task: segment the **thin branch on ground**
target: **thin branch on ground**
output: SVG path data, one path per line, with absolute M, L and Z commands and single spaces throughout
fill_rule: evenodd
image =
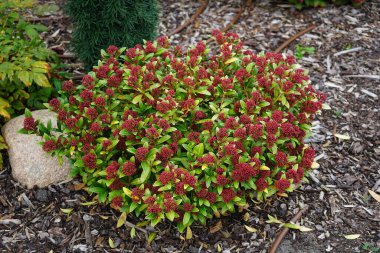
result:
M 278 248 L 280 245 L 282 241 L 288 232 L 289 230 L 289 228 L 284 227 L 278 235 L 272 245 L 268 253 L 276 253 Z M 301 217 L 308 209 L 308 207 L 306 207 L 302 209 L 290 220 L 290 223 L 294 223 L 298 221 Z
M 57 56 L 61 59 L 75 59 L 78 57 L 76 55 L 72 54 L 65 54 L 61 55 L 59 55 Z
M 48 21 L 59 20 L 68 18 L 68 16 L 49 16 L 47 17 L 25 17 L 26 21 L 31 22 L 35 22 Z
M 246 9 L 250 10 L 251 6 L 252 6 L 253 0 L 249 0 L 245 2 L 247 3 L 246 4 L 242 4 L 239 11 L 235 16 L 233 20 L 225 27 L 221 30 L 221 31 L 225 33 L 226 32 L 232 28 L 237 22 Z M 214 39 L 210 38 L 205 42 L 207 43 L 209 43 Z
M 124 221 L 126 222 L 124 224 L 131 228 L 134 228 L 144 233 L 144 234 L 148 234 L 147 230 L 143 229 L 144 228 L 139 227 L 132 223 L 128 221 Z
M 249 9 L 251 8 L 253 0 L 248 0 L 245 5 L 242 5 L 239 11 L 235 16 L 233 20 L 224 28 L 223 27 L 222 32 L 226 32 L 232 28 L 237 22 L 246 9 L 250 10 Z
M 279 53 L 285 48 L 292 42 L 301 36 L 305 34 L 315 28 L 316 26 L 317 25 L 313 24 L 304 30 L 299 32 L 287 40 L 283 43 L 273 52 L 278 53 Z
M 204 0 L 203 4 L 198 9 L 194 15 L 183 24 L 179 27 L 174 30 L 170 35 L 171 36 L 178 33 L 184 29 L 196 20 L 198 16 L 200 16 L 206 8 L 209 2 L 209 0 Z

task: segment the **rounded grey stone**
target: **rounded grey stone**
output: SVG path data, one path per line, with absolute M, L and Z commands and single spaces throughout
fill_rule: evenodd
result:
M 42 141 L 42 138 L 33 134 L 30 135 L 17 133 L 23 126 L 24 116 L 22 115 L 11 120 L 4 125 L 2 129 L 2 133 L 8 148 L 9 159 L 12 170 L 12 177 L 20 183 L 30 189 L 34 187 L 35 185 L 41 188 L 65 180 L 69 178 L 70 164 L 68 159 L 64 158 L 61 166 L 56 157 L 51 156 L 42 150 L 42 148 L 38 143 Z M 52 126 L 56 128 L 56 114 L 47 110 L 38 110 L 33 112 L 32 113 L 33 117 L 46 124 L 50 118 L 52 122 Z

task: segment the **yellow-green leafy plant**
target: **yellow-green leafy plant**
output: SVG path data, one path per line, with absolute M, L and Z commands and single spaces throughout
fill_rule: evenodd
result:
M 3 137 L 0 134 L 0 151 L 7 149 L 7 146 L 5 142 Z M 3 168 L 3 158 L 1 154 L 0 155 L 0 172 Z
M 42 24 L 29 24 L 19 13 L 25 8 L 31 7 L 32 1 L 5 1 L 1 0 L 0 3 L 0 104 L 0 118 L 7 120 L 24 109 L 26 104 L 30 107 L 35 108 L 42 108 L 42 103 L 47 102 L 54 91 L 51 84 L 59 76 L 53 73 L 58 65 L 59 59 L 53 51 L 47 49 L 43 41 L 40 37 L 40 32 L 48 30 Z M 30 97 L 35 98 L 27 103 Z

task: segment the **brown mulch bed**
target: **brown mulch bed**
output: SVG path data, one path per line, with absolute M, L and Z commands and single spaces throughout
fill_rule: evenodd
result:
M 298 62 L 305 68 L 309 70 L 314 86 L 328 95 L 327 103 L 331 109 L 325 111 L 314 121 L 313 134 L 308 141 L 316 150 L 320 168 L 313 171 L 309 181 L 287 198 L 270 199 L 267 203 L 254 204 L 246 211 L 210 221 L 207 228 L 196 225 L 192 227 L 193 239 L 183 241 L 173 225 L 166 223 L 155 228 L 157 239 L 147 246 L 145 234 L 139 231 L 134 239 L 129 236 L 131 228 L 127 226 L 115 229 L 118 214 L 110 208 L 89 203 L 92 199 L 84 190 L 76 189 L 79 182 L 75 180 L 43 189 L 27 190 L 12 180 L 9 166 L 0 173 L 0 252 L 223 252 L 267 252 L 279 229 L 278 224 L 267 224 L 268 214 L 288 222 L 303 206 L 309 206 L 308 212 L 301 218 L 301 224 L 314 230 L 310 232 L 299 232 L 292 229 L 283 242 L 278 252 L 370 252 L 366 246 L 371 245 L 373 253 L 380 247 L 380 205 L 368 193 L 368 189 L 380 193 L 380 114 L 379 110 L 380 82 L 380 7 L 377 1 L 370 1 L 361 8 L 357 9 L 346 6 L 297 11 L 289 5 L 254 0 L 252 8 L 244 13 L 232 30 L 240 35 L 246 42 L 246 47 L 258 52 L 264 50 L 275 50 L 282 42 L 313 23 L 318 26 L 289 45 L 284 53 L 294 53 L 296 44 L 316 48 L 316 54 L 306 56 Z M 173 43 L 186 46 L 202 39 L 207 39 L 214 28 L 224 28 L 239 10 L 241 1 L 210 1 L 207 8 L 193 24 L 171 38 Z M 168 34 L 190 17 L 202 3 L 197 1 L 171 1 L 161 1 L 162 6 L 161 23 L 159 29 L 159 34 Z M 41 21 L 51 29 L 44 35 L 47 45 L 67 55 L 71 54 L 68 48 L 71 30 L 69 19 Z M 83 71 L 74 59 L 65 59 L 66 63 L 74 63 L 67 70 L 79 74 Z M 219 222 L 223 223 L 221 229 L 213 234 L 209 230 Z M 359 233 L 360 238 L 349 240 L 343 236 Z M 136 225 L 140 220 L 128 215 L 128 221 Z M 256 233 L 247 232 L 244 225 L 256 228 Z M 73 209 L 69 216 L 60 209 Z M 345 140 L 339 135 L 348 135 L 351 139 Z M 52 15 L 63 15 L 59 12 Z

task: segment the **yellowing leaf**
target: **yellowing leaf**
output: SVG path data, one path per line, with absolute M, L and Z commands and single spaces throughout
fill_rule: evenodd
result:
M 220 244 L 217 244 L 217 251 L 220 252 L 222 251 L 222 248 Z
M 112 239 L 111 238 L 110 236 L 108 242 L 110 247 L 113 248 L 115 248 L 115 245 Z
M 136 232 L 135 227 L 132 227 L 131 230 L 130 234 L 131 238 L 134 238 L 136 234 Z
M 33 75 L 33 79 L 37 84 L 38 85 L 44 87 L 50 87 L 50 84 L 45 74 L 38 73 L 34 73 Z
M 118 228 L 124 225 L 124 224 L 126 220 L 127 216 L 126 212 L 123 212 L 120 216 L 117 222 L 117 226 L 116 227 Z
M 133 98 L 132 103 L 135 104 L 139 103 L 141 101 L 142 95 L 143 94 L 141 94 L 137 95 L 137 96 Z
M 358 234 L 352 234 L 348 235 L 344 235 L 344 238 L 351 240 L 353 240 L 358 238 L 362 235 Z
M 243 218 L 244 221 L 248 221 L 250 217 L 250 214 L 247 212 L 246 212 L 243 217 Z
M 216 225 L 210 228 L 210 233 L 214 233 L 220 230 L 223 226 L 222 221 L 218 221 Z
M 316 162 L 313 162 L 311 166 L 312 169 L 317 169 L 321 166 Z
M 5 109 L 10 107 L 10 105 L 7 100 L 4 99 L 0 97 L 0 115 L 7 119 L 9 119 L 11 117 L 9 113 L 9 112 Z
M 263 164 L 260 168 L 260 170 L 270 170 L 270 168 L 264 165 Z
M 297 224 L 291 223 L 286 223 L 281 226 L 286 227 L 292 229 L 296 229 L 302 232 L 306 232 L 313 231 L 313 229 L 305 227 L 306 226 L 301 226 Z
M 246 225 L 243 226 L 247 229 L 246 230 L 252 233 L 257 232 L 257 229 L 254 228 Z
M 61 208 L 60 210 L 64 213 L 68 215 L 70 215 L 70 213 L 74 210 L 72 208 L 68 208 L 68 209 Z
M 81 202 L 80 205 L 85 206 L 89 206 L 93 205 L 97 203 L 97 201 L 92 201 L 88 202 Z
M 322 109 L 327 110 L 331 110 L 331 108 L 328 104 L 324 103 L 323 105 L 322 103 Z
M 214 211 L 214 214 L 216 218 L 220 218 L 220 212 L 218 211 Z
M 186 236 L 185 238 L 187 239 L 191 239 L 193 236 L 192 232 L 190 228 L 191 227 L 187 227 Z
M 132 192 L 131 191 L 131 190 L 125 187 L 123 187 L 123 191 L 126 195 L 130 197 Z
M 269 224 L 273 223 L 282 224 L 282 222 L 276 218 L 268 214 L 268 219 L 270 219 L 265 222 L 267 223 L 271 223 Z
M 48 63 L 43 61 L 37 61 L 32 64 L 33 70 L 33 72 L 42 73 L 47 73 L 49 72 L 49 68 L 50 68 Z
M 237 60 L 239 59 L 237 58 L 232 58 L 228 60 L 224 63 L 227 64 L 229 64 L 236 61 Z
M 378 202 L 380 202 L 380 195 L 371 190 L 368 190 L 368 191 L 373 198 Z
M 351 137 L 347 134 L 344 134 L 346 135 L 336 133 L 336 134 L 333 135 L 339 139 L 344 140 L 349 140 L 350 138 Z
M 19 71 L 17 74 L 18 78 L 26 85 L 24 86 L 30 86 L 32 84 L 30 80 L 30 75 L 28 71 Z

